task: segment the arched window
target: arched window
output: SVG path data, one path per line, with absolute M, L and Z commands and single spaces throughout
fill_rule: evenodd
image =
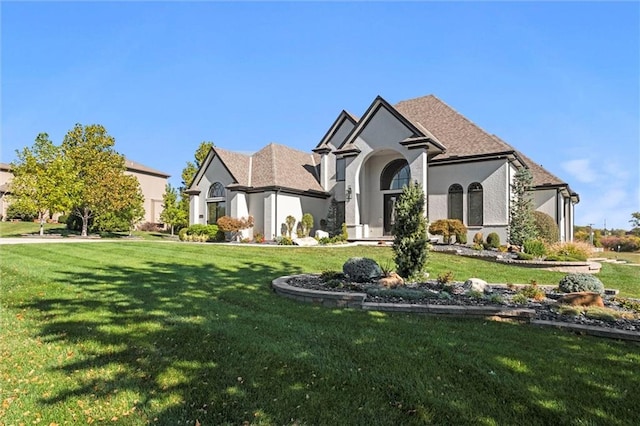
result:
M 477 182 L 471 183 L 468 188 L 468 226 L 479 226 L 483 225 L 483 188 L 481 184 Z
M 226 200 L 225 196 L 226 194 L 224 186 L 219 182 L 215 182 L 209 188 L 207 200 L 207 224 L 216 224 L 218 219 L 226 214 Z
M 457 219 L 463 222 L 463 187 L 459 184 L 454 184 L 449 187 L 448 194 L 448 219 Z
M 410 170 L 407 161 L 403 159 L 397 159 L 399 160 L 394 160 L 387 164 L 381 174 L 380 187 L 381 190 L 399 190 L 410 183 Z
M 225 196 L 225 189 L 223 185 L 219 182 L 215 182 L 210 186 L 208 194 L 208 198 L 224 198 Z

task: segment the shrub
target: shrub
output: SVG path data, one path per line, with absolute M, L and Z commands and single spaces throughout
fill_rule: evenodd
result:
M 324 270 L 320 275 L 320 279 L 325 282 L 326 282 L 330 280 L 340 280 L 345 279 L 345 275 L 342 272 L 333 270 Z
M 20 206 L 18 202 L 10 204 L 7 208 L 7 220 L 19 220 L 29 222 L 33 221 L 37 216 L 37 212 L 30 209 L 26 207 Z
M 533 255 L 527 253 L 521 252 L 516 253 L 517 260 L 532 260 L 534 259 Z
M 217 225 L 194 224 L 186 228 L 181 229 L 178 235 L 180 239 L 181 232 L 183 235 L 182 241 L 202 241 L 200 242 L 210 241 L 219 242 L 225 240 L 224 234 Z M 192 238 L 184 238 L 184 236 L 189 236 Z
M 602 246 L 610 250 L 625 252 L 632 252 L 640 250 L 640 237 L 629 235 L 631 236 L 612 236 L 602 237 L 600 241 Z
M 149 222 L 145 222 L 138 225 L 138 230 L 146 232 L 157 232 L 161 230 L 159 226 L 157 224 Z
M 523 245 L 523 251 L 528 254 L 532 255 L 535 258 L 541 258 L 545 256 L 546 252 L 546 247 L 545 243 L 541 240 L 537 239 L 527 240 Z
M 308 237 L 312 228 L 314 224 L 314 220 L 313 216 L 309 213 L 305 213 L 302 218 L 301 220 L 303 237 Z
M 59 215 L 57 219 L 58 223 L 62 223 L 66 224 L 69 217 L 68 215 Z
M 478 245 L 482 246 L 484 242 L 484 238 L 482 232 L 476 232 L 474 235 L 473 240 L 474 246 L 477 245 Z
M 479 251 L 484 249 L 484 245 L 482 244 L 474 244 L 472 247 L 473 250 L 475 250 Z
M 528 300 L 526 296 L 520 292 L 518 292 L 512 297 L 512 301 L 513 303 L 518 305 L 525 304 L 529 301 Z
M 447 284 L 453 282 L 454 276 L 454 275 L 452 271 L 448 271 L 438 275 L 437 280 L 438 284 Z
M 254 224 L 254 219 L 251 215 L 246 218 L 234 218 L 227 216 L 222 216 L 216 222 L 218 227 L 221 231 L 231 233 L 231 239 L 236 241 L 239 237 L 239 232 L 242 230 L 251 228 Z
M 257 243 L 263 243 L 265 242 L 265 238 L 263 234 L 261 233 L 255 233 L 254 236 L 254 242 Z
M 553 218 L 549 215 L 543 212 L 539 211 L 533 211 L 534 218 L 534 222 L 538 237 L 547 243 L 554 243 L 559 241 L 559 235 L 560 235 L 558 226 Z
M 178 233 L 178 237 L 180 241 L 186 241 L 187 233 L 188 228 L 182 228 Z
M 373 281 L 379 279 L 382 275 L 382 270 L 375 260 L 369 258 L 355 257 L 347 260 L 343 266 L 343 273 L 348 276 L 350 280 L 360 283 Z
M 593 248 L 590 244 L 583 242 L 566 242 L 562 243 L 556 243 L 549 246 L 547 251 L 548 255 L 565 256 L 577 260 L 585 261 L 591 255 Z
M 456 239 L 456 243 L 464 245 L 468 244 L 467 243 L 467 236 L 466 232 L 462 233 L 456 233 L 455 235 Z
M 295 217 L 294 217 L 290 215 L 286 217 L 285 222 L 287 230 L 287 234 L 289 238 L 290 236 L 291 238 L 293 230 L 295 226 L 296 221 Z
M 537 301 L 539 301 L 544 300 L 545 296 L 545 292 L 539 288 L 535 285 L 528 285 L 521 289 L 519 292 L 529 299 L 533 299 Z
M 393 245 L 394 259 L 397 269 L 397 273 L 401 276 L 408 279 L 417 279 L 424 271 L 427 259 L 429 245 L 426 230 L 426 219 L 424 215 L 424 199 L 425 195 L 421 185 L 412 182 L 405 186 L 396 203 L 396 220 L 393 227 L 394 239 Z
M 435 235 L 442 235 L 444 243 L 449 244 L 451 243 L 451 237 L 455 235 L 463 234 L 467 234 L 467 228 L 460 220 L 456 219 L 440 219 L 430 224 L 428 229 L 430 234 Z
M 487 236 L 486 241 L 486 246 L 489 248 L 493 248 L 497 249 L 500 245 L 500 238 L 498 234 L 494 232 L 492 232 Z
M 559 282 L 559 290 L 566 293 L 587 291 L 592 292 L 596 292 L 600 294 L 604 294 L 604 285 L 598 278 L 591 274 L 583 273 L 576 274 L 568 274 Z
M 276 241 L 278 245 L 293 245 L 293 241 L 291 237 L 287 236 L 281 236 L 277 237 Z

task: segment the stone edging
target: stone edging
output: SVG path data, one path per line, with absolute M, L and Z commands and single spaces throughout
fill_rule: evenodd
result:
M 576 324 L 539 320 L 532 319 L 535 315 L 535 310 L 526 308 L 502 308 L 493 306 L 428 305 L 379 303 L 365 302 L 366 293 L 358 293 L 336 292 L 306 289 L 289 285 L 287 281 L 297 275 L 279 277 L 272 281 L 272 288 L 276 294 L 304 303 L 311 303 L 328 307 L 355 308 L 371 311 L 398 312 L 413 313 L 454 317 L 481 318 L 496 320 L 514 320 L 526 322 L 543 327 L 553 327 L 567 330 L 582 334 L 587 334 L 602 337 L 640 342 L 640 333 L 636 332 Z

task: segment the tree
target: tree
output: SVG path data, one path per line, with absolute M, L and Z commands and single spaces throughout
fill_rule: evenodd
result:
M 112 177 L 118 181 L 111 184 L 119 190 L 111 195 L 110 205 L 100 212 L 96 217 L 95 223 L 97 228 L 104 231 L 112 231 L 127 230 L 130 237 L 136 224 L 140 222 L 144 217 L 145 213 L 144 206 L 144 198 L 138 180 L 133 176 L 124 174 L 120 174 Z
M 44 225 L 47 215 L 59 212 L 66 211 L 71 208 L 72 197 L 75 187 L 75 172 L 72 164 L 65 159 L 60 148 L 52 143 L 46 133 L 40 133 L 36 138 L 33 146 L 17 152 L 18 160 L 12 164 L 14 178 L 11 184 L 12 194 L 11 198 L 16 207 L 23 211 L 31 211 L 37 214 L 40 224 L 40 235 L 44 235 Z
M 640 212 L 635 212 L 631 214 L 632 218 L 630 221 L 629 221 L 633 227 L 631 231 L 634 235 L 636 235 L 640 236 Z
M 202 141 L 194 154 L 194 161 L 188 161 L 182 171 L 181 176 L 182 180 L 181 184 L 180 193 L 181 199 L 179 205 L 184 212 L 185 218 L 188 218 L 189 212 L 189 195 L 185 193 L 191 184 L 197 172 L 206 158 L 209 152 L 214 145 L 214 143 L 209 141 Z
M 63 153 L 71 162 L 75 171 L 77 184 L 73 196 L 73 207 L 71 214 L 79 217 L 82 221 L 82 236 L 87 236 L 89 219 L 93 218 L 99 222 L 99 216 L 122 214 L 128 220 L 133 220 L 133 216 L 139 216 L 140 189 L 136 178 L 125 174 L 125 158 L 114 150 L 115 141 L 113 137 L 109 135 L 104 127 L 96 124 L 84 126 L 77 124 L 65 135 L 62 145 Z M 107 218 L 102 217 L 103 224 Z
M 182 227 L 187 225 L 187 216 L 178 199 L 178 191 L 169 184 L 167 184 L 163 197 L 163 210 L 159 217 L 162 221 L 170 226 L 171 235 L 174 235 L 174 227 L 178 226 Z
M 529 168 L 522 168 L 515 174 L 513 185 L 510 211 L 509 236 L 509 242 L 514 245 L 522 246 L 524 242 L 536 238 L 537 234 L 534 215 L 534 207 L 531 190 L 533 178 Z
M 425 267 L 428 253 L 428 243 L 426 229 L 427 221 L 424 212 L 425 195 L 421 184 L 411 183 L 405 187 L 396 204 L 395 215 L 395 222 L 393 228 L 394 238 L 393 249 L 397 272 L 400 276 L 410 279 L 420 279 Z

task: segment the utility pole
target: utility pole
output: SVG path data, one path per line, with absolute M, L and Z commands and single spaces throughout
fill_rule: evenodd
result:
M 593 228 L 594 224 L 592 223 L 589 224 L 590 232 L 590 242 L 592 246 L 594 242 L 594 235 Z

